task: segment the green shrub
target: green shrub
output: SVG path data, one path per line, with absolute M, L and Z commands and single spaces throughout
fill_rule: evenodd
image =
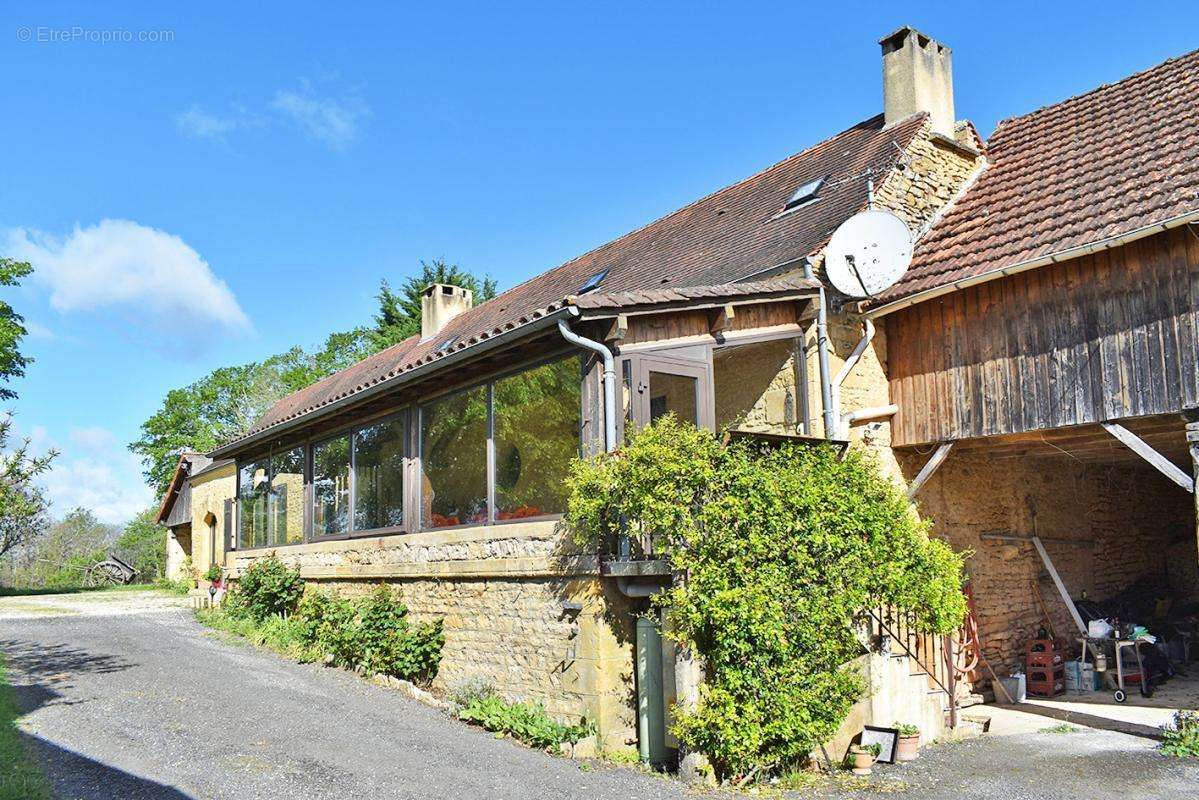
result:
M 884 602 L 913 612 L 920 630 L 947 634 L 961 625 L 966 608 L 961 589 L 963 560 L 942 542 L 928 538 L 929 523 L 917 520 L 904 493 L 879 473 L 875 464 L 856 450 L 841 459 L 833 446 L 768 445 L 740 439 L 725 447 L 710 433 L 667 416 L 633 434 L 621 450 L 571 465 L 569 516 L 580 542 L 594 546 L 623 531 L 653 539 L 676 573 L 687 576 L 653 599 L 666 613 L 674 636 L 694 648 L 703 658 L 706 677 L 697 707 L 680 712 L 674 733 L 689 749 L 706 754 L 721 779 L 793 769 L 834 733 L 867 686 L 847 664 L 863 651 L 854 633 L 854 618 L 865 609 Z
M 1174 713 L 1173 724 L 1162 727 L 1163 739 L 1160 749 L 1165 754 L 1178 757 L 1199 757 L 1199 712 L 1181 710 Z
M 310 592 L 300 601 L 297 616 L 306 641 L 341 665 L 360 669 L 369 674 L 386 674 L 408 680 L 427 681 L 436 675 L 444 640 L 442 620 L 413 625 L 407 620 L 408 610 L 394 595 L 391 589 L 384 584 L 367 596 L 356 601 L 321 592 Z
M 197 610 L 197 617 L 208 626 L 246 639 L 255 645 L 262 646 L 301 662 L 309 662 L 317 660 L 320 654 L 310 646 L 305 637 L 299 619 L 294 615 L 290 617 L 272 617 L 260 623 L 244 615 L 231 614 L 224 606 Z
M 222 568 L 219 565 L 215 564 L 210 565 L 203 575 L 203 579 L 211 583 L 221 579 L 223 572 Z
M 298 568 L 289 568 L 273 554 L 267 557 L 254 561 L 241 575 L 238 582 L 237 598 L 230 606 L 232 613 L 243 613 L 260 622 L 272 616 L 285 616 L 294 611 L 303 593 L 304 585 Z
M 475 697 L 457 712 L 460 719 L 480 726 L 489 731 L 509 735 L 532 746 L 557 752 L 564 743 L 574 744 L 593 733 L 593 726 L 585 719 L 574 725 L 565 724 L 550 717 L 541 704 L 510 703 L 493 694 Z

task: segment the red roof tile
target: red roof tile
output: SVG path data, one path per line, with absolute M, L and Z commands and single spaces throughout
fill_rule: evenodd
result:
M 637 230 L 548 271 L 453 319 L 434 340 L 422 343 L 413 337 L 281 400 L 248 432 L 247 437 L 318 411 L 324 407 L 412 369 L 557 311 L 594 273 L 608 271 L 599 289 L 606 295 L 685 287 L 708 287 L 736 282 L 807 257 L 822 247 L 838 224 L 866 206 L 866 180 L 844 180 L 872 168 L 877 176 L 889 170 L 925 123 L 925 115 L 916 115 L 885 129 L 881 114 Z M 805 182 L 830 177 L 817 201 L 780 215 L 792 193 Z M 438 352 L 438 346 L 456 335 L 453 347 Z M 231 452 L 230 444 L 216 452 Z
M 917 245 L 912 266 L 904 278 L 875 303 L 879 306 L 1060 253 L 1071 251 L 1159 224 L 1199 210 L 1199 50 L 1119 81 L 1026 115 L 1001 122 L 987 144 L 989 167 Z

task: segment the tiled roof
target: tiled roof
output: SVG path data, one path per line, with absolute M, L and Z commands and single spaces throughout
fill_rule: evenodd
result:
M 799 277 L 786 277 L 762 281 L 750 281 L 728 284 L 672 288 L 655 288 L 637 291 L 595 293 L 567 298 L 567 302 L 581 309 L 622 311 L 644 306 L 660 306 L 675 303 L 693 303 L 697 301 L 767 297 L 817 291 L 821 285 L 818 280 Z
M 987 143 L 989 167 L 917 245 L 911 269 L 897 285 L 876 302 L 876 307 L 1053 256 L 1074 252 L 1199 211 L 1199 50 L 1119 81 L 1020 117 L 1002 121 Z
M 548 271 L 453 319 L 433 340 L 422 343 L 414 336 L 277 402 L 251 430 L 247 437 L 309 414 L 425 364 L 561 310 L 591 275 L 607 270 L 600 289 L 605 295 L 684 287 L 708 287 L 736 282 L 794 262 L 819 250 L 839 223 L 866 206 L 866 180 L 844 180 L 872 168 L 877 177 L 889 170 L 925 123 L 926 115 L 916 115 L 886 128 L 881 114 L 637 230 Z M 800 185 L 821 178 L 830 178 L 816 201 L 782 214 L 785 204 Z M 439 345 L 457 336 L 453 347 L 438 351 Z M 232 442 L 216 451 L 230 453 Z

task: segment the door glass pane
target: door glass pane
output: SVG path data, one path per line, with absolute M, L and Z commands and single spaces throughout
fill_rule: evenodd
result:
M 487 388 L 479 388 L 452 395 L 423 407 L 421 418 L 421 459 L 422 475 L 421 498 L 423 527 L 434 528 L 465 524 L 482 524 L 487 522 Z
M 653 422 L 668 413 L 674 413 L 679 420 L 698 426 L 698 383 L 697 378 L 661 372 L 649 371 L 650 421 Z
M 405 422 L 403 416 L 358 430 L 355 434 L 355 531 L 403 526 L 403 482 Z
M 271 521 L 271 544 L 275 545 L 302 542 L 304 537 L 304 480 L 305 448 L 299 447 L 271 456 L 271 490 L 268 496 L 268 511 Z
M 565 480 L 570 461 L 579 454 L 581 379 L 578 359 L 571 358 L 535 368 L 496 382 L 494 392 L 496 520 L 509 520 L 566 512 L 566 495 Z
M 349 531 L 349 489 L 350 437 L 346 435 L 313 445 L 313 535 L 319 537 L 343 534 Z

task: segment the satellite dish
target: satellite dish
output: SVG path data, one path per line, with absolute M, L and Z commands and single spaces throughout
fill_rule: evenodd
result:
M 911 262 L 913 247 L 912 235 L 905 223 L 892 213 L 871 208 L 847 219 L 834 233 L 826 250 L 826 274 L 834 286 L 845 295 L 856 298 L 873 297 L 894 285 L 906 271 Z

